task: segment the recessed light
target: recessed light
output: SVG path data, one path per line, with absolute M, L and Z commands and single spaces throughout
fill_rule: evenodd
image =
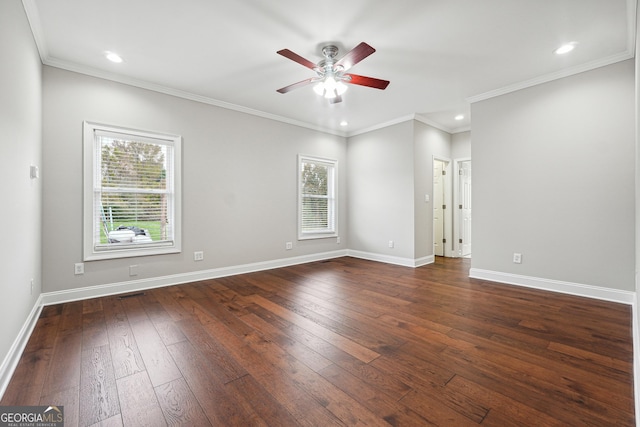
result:
M 575 48 L 578 43 L 576 42 L 571 42 L 564 44 L 553 51 L 555 54 L 560 55 L 565 54 L 570 52 Z
M 455 116 L 454 119 L 458 121 L 462 120 L 466 117 L 462 114 L 459 114 Z
M 107 51 L 105 53 L 106 58 L 112 62 L 116 63 L 120 63 L 123 62 L 123 59 L 117 54 L 113 52 Z
M 340 122 L 340 126 L 347 126 L 348 124 L 349 123 L 345 120 L 344 120 Z

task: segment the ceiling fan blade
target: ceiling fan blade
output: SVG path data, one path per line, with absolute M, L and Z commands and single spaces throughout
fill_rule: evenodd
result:
M 307 85 L 315 82 L 319 80 L 316 76 L 313 78 L 305 79 L 305 80 L 286 86 L 277 90 L 277 92 L 284 94 L 290 91 Z
M 352 74 L 346 74 L 344 75 L 350 77 L 350 79 L 345 79 L 344 82 L 347 83 L 365 86 L 383 90 L 389 85 L 390 81 L 370 77 Z
M 344 70 L 347 70 L 370 55 L 375 52 L 375 49 L 369 45 L 363 42 L 362 42 L 343 57 L 334 65 L 343 67 Z
M 288 49 L 284 49 L 276 52 L 279 54 L 304 66 L 313 70 L 318 67 L 316 64 L 304 58 Z

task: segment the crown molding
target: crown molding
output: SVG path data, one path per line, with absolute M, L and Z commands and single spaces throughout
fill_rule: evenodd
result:
M 627 46 L 625 51 L 611 56 L 545 75 L 483 93 L 466 98 L 466 102 L 473 103 L 478 102 L 537 85 L 570 76 L 630 59 L 635 58 L 637 22 L 636 21 L 638 0 L 626 0 L 627 10 Z
M 42 62 L 45 65 L 73 72 L 103 79 L 127 85 L 193 101 L 260 117 L 297 126 L 321 132 L 343 137 L 347 136 L 345 132 L 335 130 L 314 125 L 304 122 L 254 109 L 181 90 L 145 81 L 76 64 L 51 58 L 47 58 Z
M 489 99 L 534 86 L 574 75 L 630 59 L 634 57 L 633 51 L 627 51 L 604 58 L 544 75 L 528 80 L 510 85 L 490 91 L 466 98 L 466 101 L 471 104 L 477 102 Z
M 418 114 L 414 114 L 414 120 L 430 126 L 447 133 L 452 134 L 453 130 L 452 129 L 440 124 L 433 121 L 425 117 Z
M 49 57 L 48 49 L 42 33 L 42 27 L 38 11 L 34 0 L 22 0 L 24 10 L 31 29 L 32 34 L 42 63 L 44 63 L 45 59 Z
M 627 52 L 631 53 L 633 58 L 635 54 L 636 46 L 637 19 L 637 6 L 638 0 L 627 0 Z
M 471 131 L 471 126 L 462 126 L 464 127 L 459 127 L 452 130 L 451 134 L 455 134 L 460 133 Z
M 165 94 L 264 118 L 332 135 L 348 138 L 411 120 L 416 120 L 451 134 L 470 131 L 470 126 L 461 127 L 452 129 L 430 120 L 415 113 L 400 117 L 366 128 L 349 132 L 318 126 L 313 124 L 230 103 L 153 83 L 123 76 L 53 58 L 49 54 L 48 48 L 42 32 L 42 27 L 37 7 L 34 0 L 22 0 L 23 5 L 42 64 L 66 70 Z M 633 58 L 635 54 L 636 34 L 636 13 L 638 0 L 626 0 L 627 6 L 627 51 L 612 56 L 517 83 L 466 98 L 467 102 L 474 103 L 537 85 L 566 77 Z
M 393 125 L 403 123 L 409 121 L 414 120 L 416 116 L 415 114 L 409 114 L 389 121 L 383 122 L 373 126 L 366 128 L 354 131 L 347 134 L 347 137 L 351 137 L 367 133 L 373 131 L 388 127 Z
M 260 117 L 296 126 L 342 137 L 347 137 L 346 132 L 323 127 L 254 109 L 222 101 L 212 98 L 137 79 L 132 78 L 61 60 L 51 57 L 43 34 L 41 22 L 38 10 L 34 0 L 22 0 L 24 10 L 28 20 L 41 61 L 45 65 L 77 73 L 112 81 L 189 100 Z

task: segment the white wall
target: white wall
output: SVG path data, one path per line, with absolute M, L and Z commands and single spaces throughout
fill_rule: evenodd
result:
M 334 251 L 346 248 L 346 174 L 342 168 L 346 163 L 346 142 L 343 138 L 238 112 L 49 67 L 44 67 L 44 192 L 43 261 L 44 291 L 49 292 L 130 281 L 128 265 L 139 265 L 139 280 Z M 183 253 L 127 259 L 86 262 L 84 275 L 75 276 L 73 266 L 82 259 L 82 125 L 83 120 L 183 135 Z M 298 242 L 296 229 L 297 213 L 297 153 L 338 159 L 339 165 L 339 225 L 342 238 L 338 245 L 335 238 Z M 205 261 L 194 262 L 192 253 L 197 250 L 204 251 Z M 293 250 L 285 251 L 285 244 L 293 241 Z
M 473 121 L 473 142 L 471 146 L 473 166 L 473 247 L 472 268 L 627 291 L 634 291 L 635 252 L 634 247 L 635 205 L 634 180 L 634 62 L 629 60 L 476 103 L 471 106 Z M 512 264 L 513 252 L 522 252 L 522 264 Z
M 4 360 L 1 366 L 3 370 L 7 367 L 5 358 L 40 294 L 41 282 L 41 210 L 42 180 L 31 180 L 30 175 L 30 165 L 41 166 L 41 135 L 42 123 L 41 96 L 42 67 L 22 4 L 19 0 L 0 1 L 0 54 L 2 61 L 0 68 L 0 131 L 3 137 L 0 147 L 0 157 L 2 164 L 0 171 L 0 194 L 3 200 L 0 215 L 2 242 L 0 248 L 0 302 L 0 361 Z M 35 280 L 32 294 L 30 280 Z

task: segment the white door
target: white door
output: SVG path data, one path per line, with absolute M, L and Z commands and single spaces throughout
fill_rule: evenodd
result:
M 444 180 L 445 166 L 445 162 L 438 160 L 434 160 L 433 169 L 434 173 L 433 180 L 433 201 L 434 241 L 434 255 L 439 256 L 444 256 L 445 216 L 445 184 Z
M 471 256 L 471 210 L 471 160 L 459 162 L 459 184 L 460 234 L 460 246 L 461 256 Z

